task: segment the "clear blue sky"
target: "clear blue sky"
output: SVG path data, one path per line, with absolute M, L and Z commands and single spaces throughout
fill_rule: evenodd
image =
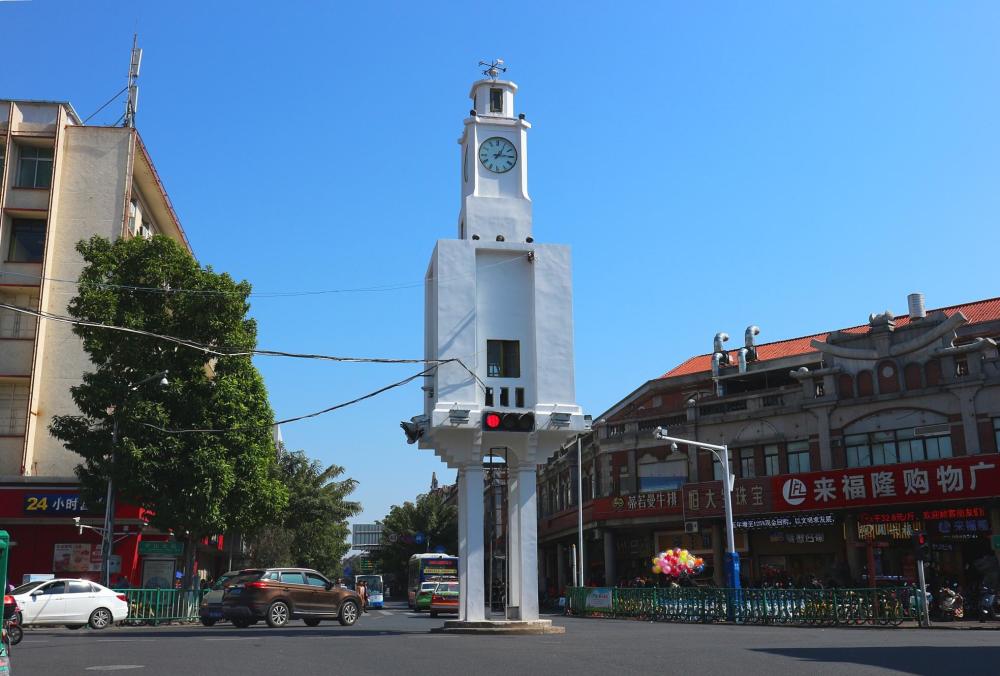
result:
M 872 310 L 905 313 L 907 292 L 924 291 L 929 308 L 995 296 L 1000 193 L 1000 4 L 994 2 L 472 3 L 434 3 L 176 2 L 34 2 L 0 3 L 6 61 L 0 76 L 0 96 L 69 100 L 84 117 L 124 85 L 133 30 L 145 48 L 137 122 L 200 260 L 270 291 L 364 287 L 413 282 L 403 290 L 255 300 L 262 347 L 349 355 L 422 356 L 422 279 L 435 239 L 455 237 L 459 190 L 458 138 L 478 60 L 502 55 L 519 87 L 518 107 L 530 120 L 530 181 L 537 241 L 570 243 L 574 253 L 578 401 L 596 416 L 636 387 L 696 353 L 710 352 L 712 336 L 721 329 L 737 337 L 753 322 L 766 342 L 861 323 Z M 355 407 L 283 429 L 288 445 L 347 468 L 369 521 L 426 488 L 434 469 L 444 481 L 453 477 L 430 453 L 405 444 L 398 422 L 422 411 L 416 383 Z M 352 398 L 414 372 L 412 367 L 327 364 L 261 359 L 276 415 L 287 418 Z M 117 104 L 94 120 L 111 124 L 122 112 Z

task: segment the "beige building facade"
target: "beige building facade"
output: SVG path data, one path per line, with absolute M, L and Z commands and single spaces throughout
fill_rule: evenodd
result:
M 84 125 L 69 103 L 0 99 L 0 302 L 65 316 L 84 262 L 74 246 L 81 240 L 100 235 L 111 239 L 163 234 L 191 248 L 138 132 L 132 128 Z M 74 481 L 74 468 L 80 460 L 47 432 L 53 416 L 77 413 L 69 391 L 90 367 L 88 358 L 69 324 L 41 320 L 10 310 L 0 308 L 0 482 L 5 484 Z

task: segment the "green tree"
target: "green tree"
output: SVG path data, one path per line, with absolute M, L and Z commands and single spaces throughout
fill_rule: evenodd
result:
M 404 502 L 401 506 L 393 505 L 382 523 L 382 536 L 383 546 L 378 549 L 376 554 L 383 573 L 396 574 L 397 580 L 406 581 L 408 560 L 413 554 L 433 551 L 440 546 L 449 554 L 457 554 L 458 542 L 458 513 L 456 505 L 448 505 L 442 491 L 433 491 L 418 496 L 416 502 Z M 416 543 L 417 534 L 423 534 L 423 543 Z
M 113 475 L 119 498 L 152 511 L 151 524 L 186 540 L 188 580 L 197 540 L 217 532 L 255 530 L 282 513 L 288 494 L 274 473 L 276 451 L 270 427 L 274 420 L 263 380 L 248 356 L 212 358 L 206 353 L 145 335 L 85 326 L 74 326 L 94 367 L 70 392 L 82 415 L 55 416 L 49 431 L 84 460 L 75 470 L 89 499 L 101 504 L 108 475 Z M 183 247 L 167 237 L 120 239 L 112 243 L 98 236 L 76 245 L 86 264 L 79 279 L 78 295 L 69 303 L 69 314 L 80 320 L 137 329 L 237 351 L 248 351 L 256 346 L 256 324 L 248 318 L 250 285 L 200 265 Z M 169 385 L 162 389 L 153 383 L 136 388 L 136 384 L 158 371 L 168 371 Z M 225 433 L 166 433 L 148 425 L 169 429 L 227 429 Z M 117 418 L 119 437 L 112 457 L 112 429 Z
M 347 519 L 361 512 L 361 503 L 347 500 L 358 484 L 353 478 L 338 480 L 345 468 L 335 465 L 325 467 L 318 461 L 312 460 L 302 451 L 280 453 L 276 473 L 286 488 L 289 497 L 287 506 L 277 525 L 264 528 L 249 538 L 250 558 L 258 566 L 291 565 L 316 569 L 332 578 L 341 574 L 341 560 L 349 548 Z

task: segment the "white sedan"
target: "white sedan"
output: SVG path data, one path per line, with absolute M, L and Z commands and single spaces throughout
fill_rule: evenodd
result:
M 112 624 L 126 619 L 129 607 L 126 596 L 91 581 L 76 579 L 55 579 L 46 581 L 28 583 L 13 590 L 11 594 L 16 600 L 21 612 L 23 625 L 65 625 L 71 628 L 77 628 L 87 625 L 94 629 L 103 629 Z

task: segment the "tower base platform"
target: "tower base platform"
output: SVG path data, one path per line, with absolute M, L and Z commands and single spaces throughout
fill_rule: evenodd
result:
M 551 620 L 540 619 L 532 621 L 500 620 L 469 621 L 453 620 L 446 620 L 443 627 L 432 629 L 432 633 L 484 635 L 530 635 L 553 634 L 565 634 L 565 627 L 553 625 Z

